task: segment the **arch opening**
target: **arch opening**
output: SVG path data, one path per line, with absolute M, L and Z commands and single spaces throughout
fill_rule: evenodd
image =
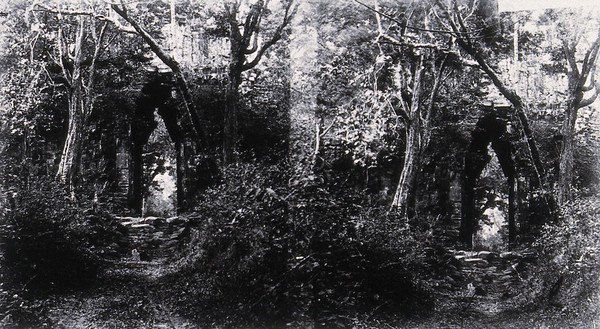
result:
M 510 121 L 507 116 L 492 109 L 479 119 L 473 132 L 471 142 L 465 157 L 463 176 L 460 240 L 467 248 L 494 249 L 510 249 L 516 240 L 516 205 L 515 201 L 516 189 L 516 171 L 512 151 L 510 128 Z

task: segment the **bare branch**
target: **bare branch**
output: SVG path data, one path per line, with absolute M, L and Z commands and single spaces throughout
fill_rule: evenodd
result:
M 148 45 L 153 52 L 175 73 L 178 74 L 180 71 L 179 65 L 174 58 L 163 51 L 161 47 L 151 35 L 147 32 L 133 19 L 129 16 L 125 7 L 120 7 L 112 3 L 111 8 L 133 27 L 137 33 L 141 36 Z
M 459 10 L 457 1 L 453 0 L 454 9 L 457 14 L 456 17 L 460 27 L 460 31 L 454 31 L 459 33 L 459 35 L 463 37 L 469 47 L 475 51 L 476 51 L 473 41 L 470 36 L 464 20 Z M 451 25 L 455 25 L 451 21 Z
M 410 119 L 412 120 L 421 119 L 420 107 L 421 95 L 422 91 L 421 82 L 424 66 L 424 54 L 420 54 L 419 58 L 419 62 L 415 70 L 413 81 L 412 89 L 413 91 L 411 100 Z
M 290 23 L 292 19 L 296 12 L 297 6 L 296 7 L 293 0 L 287 3 L 283 19 L 280 25 L 279 25 L 271 38 L 263 44 L 257 52 L 255 58 L 251 61 L 245 63 L 242 67 L 242 71 L 248 70 L 256 66 L 260 61 L 265 52 L 278 41 L 282 38 L 283 31 Z
M 600 94 L 600 83 L 596 83 L 593 94 L 587 98 L 583 99 L 578 103 L 577 108 L 578 109 L 588 106 L 594 103 Z
M 66 83 L 66 86 L 71 90 L 71 73 L 67 69 L 65 63 L 67 56 L 65 53 L 66 49 L 65 41 L 63 35 L 62 24 L 58 23 L 58 29 L 56 41 L 57 41 L 58 57 L 56 60 L 60 67 Z
M 430 93 L 427 110 L 425 114 L 424 121 L 425 124 L 428 128 L 430 124 L 430 119 L 433 112 L 435 98 L 436 98 L 439 91 L 441 85 L 445 79 L 443 78 L 443 74 L 447 64 L 448 56 L 447 54 L 444 54 L 444 57 L 438 68 L 436 70 L 435 62 L 433 66 L 434 70 L 434 84 L 432 89 Z
M 257 33 L 259 28 L 258 24 L 263 10 L 264 2 L 261 0 L 259 0 L 251 6 L 250 12 L 248 14 L 245 21 L 244 26 L 243 36 L 242 37 L 244 41 L 251 39 L 253 33 Z
M 399 89 L 397 94 L 397 98 L 400 103 L 401 107 L 396 107 L 398 106 L 392 107 L 398 116 L 402 119 L 405 124 L 409 123 L 411 119 L 411 104 L 409 104 L 410 96 L 406 95 L 403 91 L 408 87 L 408 84 L 402 73 L 399 68 L 397 73 L 399 76 L 398 80 L 399 85 Z
M 90 109 L 90 114 L 94 104 L 94 99 L 91 97 L 88 95 L 92 95 L 91 91 L 94 85 L 95 79 L 96 67 L 96 63 L 98 59 L 103 48 L 103 42 L 108 24 L 108 22 L 104 22 L 101 27 L 99 33 L 96 33 L 96 29 L 92 21 L 91 28 L 95 44 L 95 47 L 90 66 L 89 67 L 89 73 L 87 87 L 88 102 Z
M 402 107 L 394 106 L 392 108 L 396 114 L 403 122 L 406 126 L 410 120 L 408 109 L 408 105 L 405 100 L 403 100 L 400 96 L 399 101 Z
M 585 54 L 583 62 L 581 71 L 581 75 L 579 78 L 579 87 L 583 89 L 591 73 L 595 72 L 596 63 L 597 61 L 598 53 L 600 46 L 600 33 L 599 35 Z
M 231 38 L 236 39 L 234 40 L 241 41 L 242 39 L 242 35 L 238 25 L 237 18 L 237 13 L 239 9 L 239 5 L 240 5 L 238 1 L 234 1 L 233 3 L 233 7 L 228 3 L 225 4 L 225 9 L 227 13 L 227 17 L 229 18 L 229 22 L 231 31 Z
M 579 77 L 579 70 L 576 61 L 575 56 L 575 52 L 574 45 L 572 48 L 567 40 L 563 40 L 563 51 L 572 72 L 573 72 L 574 76 Z
M 255 3 L 247 19 L 246 26 L 244 32 L 244 54 L 246 55 L 251 54 L 257 51 L 258 47 L 258 39 L 260 27 L 262 19 L 262 11 L 266 8 L 267 4 L 262 2 L 262 0 Z M 252 40 L 252 46 L 249 45 Z
M 356 2 L 369 10 L 377 13 L 391 21 L 395 22 L 408 29 L 418 31 L 427 32 L 431 32 L 445 34 L 452 34 L 452 32 L 444 30 L 440 30 L 421 28 L 413 26 L 409 26 L 393 17 L 382 12 L 358 0 L 353 0 Z
M 117 20 L 110 17 L 105 16 L 92 11 L 80 10 L 76 10 L 60 9 L 52 8 L 40 3 L 36 3 L 33 5 L 39 7 L 39 9 L 34 8 L 33 11 L 43 11 L 57 14 L 61 15 L 78 16 L 87 16 L 92 17 L 101 21 L 109 22 L 119 30 L 126 33 L 137 33 L 134 29 L 124 26 Z

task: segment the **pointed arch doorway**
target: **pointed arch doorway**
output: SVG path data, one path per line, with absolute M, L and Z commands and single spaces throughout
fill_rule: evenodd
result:
M 507 222 L 507 229 L 502 229 L 497 233 L 507 235 L 508 249 L 515 244 L 517 236 L 517 223 L 516 219 L 518 208 L 516 197 L 518 190 L 516 179 L 517 175 L 516 165 L 513 156 L 513 151 L 510 116 L 507 108 L 496 108 L 492 107 L 484 109 L 484 114 L 478 121 L 472 133 L 471 142 L 465 155 L 462 188 L 461 213 L 461 221 L 459 235 L 460 242 L 468 248 L 474 248 L 474 238 L 480 228 L 481 219 L 485 216 L 494 216 L 497 220 L 499 216 L 503 216 Z M 484 171 L 489 166 L 494 154 L 503 179 L 490 180 L 493 183 L 501 183 L 496 186 L 490 186 L 489 179 L 486 185 L 485 178 L 490 175 Z M 488 209 L 496 213 L 485 213 Z

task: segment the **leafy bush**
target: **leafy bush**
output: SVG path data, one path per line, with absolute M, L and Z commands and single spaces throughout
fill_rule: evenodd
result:
M 109 216 L 84 211 L 73 203 L 68 193 L 58 184 L 49 179 L 34 179 L 26 186 L 18 190 L 14 198 L 14 207 L 4 215 L 1 221 L 0 236 L 4 255 L 3 267 L 7 267 L 8 281 L 25 285 L 23 289 L 31 287 L 40 288 L 71 287 L 88 282 L 97 275 L 102 258 L 114 256 L 119 253 L 119 245 L 126 241 L 119 225 Z
M 541 238 L 536 245 L 543 255 L 546 262 L 543 265 L 547 274 L 549 302 L 554 305 L 568 307 L 574 310 L 588 308 L 586 301 L 598 294 L 597 283 L 600 278 L 600 223 L 597 219 L 600 215 L 600 203 L 597 196 L 579 198 L 562 207 L 562 217 L 559 223 L 544 225 Z
M 360 204 L 361 196 L 348 194 L 336 195 L 328 191 L 316 176 L 289 183 L 284 170 L 276 166 L 257 166 L 240 164 L 227 170 L 223 185 L 207 191 L 200 199 L 196 211 L 202 217 L 179 263 L 180 268 L 204 273 L 202 280 L 209 282 L 220 299 L 230 301 L 229 307 L 237 310 L 229 315 L 253 325 L 262 320 L 271 324 L 278 319 L 282 323 L 296 322 L 301 325 L 305 321 L 321 323 L 331 326 L 347 326 L 358 314 L 377 312 L 391 314 L 425 311 L 432 306 L 428 295 L 421 290 L 417 280 L 422 249 L 417 241 L 398 219 L 386 215 L 386 210 L 378 207 Z M 222 304 L 214 303 L 221 310 L 225 308 Z

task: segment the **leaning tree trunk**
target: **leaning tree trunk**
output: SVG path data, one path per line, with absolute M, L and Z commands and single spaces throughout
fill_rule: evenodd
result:
M 457 44 L 478 63 L 480 71 L 482 70 L 498 90 L 512 105 L 517 128 L 522 135 L 525 141 L 525 150 L 532 162 L 532 168 L 534 171 L 534 187 L 549 191 L 547 172 L 543 162 L 526 113 L 526 105 L 516 91 L 503 81 L 495 70 L 489 63 L 489 59 L 486 54 L 472 38 L 471 33 L 467 28 L 464 20 L 460 13 L 457 1 L 453 1 L 453 6 L 452 13 L 446 6 L 445 11 L 448 22 L 456 38 Z M 542 197 L 547 208 L 548 219 L 552 220 L 557 218 L 557 201 L 554 194 L 548 193 L 543 193 Z
M 188 84 L 185 78 L 178 62 L 161 47 L 158 43 L 137 21 L 130 17 L 125 7 L 120 7 L 116 4 L 111 4 L 111 8 L 120 16 L 132 26 L 139 35 L 146 43 L 154 54 L 166 65 L 170 68 L 174 77 L 176 85 L 183 102 L 185 113 L 190 119 L 191 123 L 191 131 L 195 139 L 195 144 L 198 152 L 203 153 L 204 157 L 200 161 L 197 166 L 207 178 L 197 181 L 200 183 L 197 187 L 202 190 L 220 179 L 220 172 L 215 159 L 210 156 L 210 149 L 208 141 L 208 133 L 205 125 L 201 120 L 201 114 L 194 101 Z

